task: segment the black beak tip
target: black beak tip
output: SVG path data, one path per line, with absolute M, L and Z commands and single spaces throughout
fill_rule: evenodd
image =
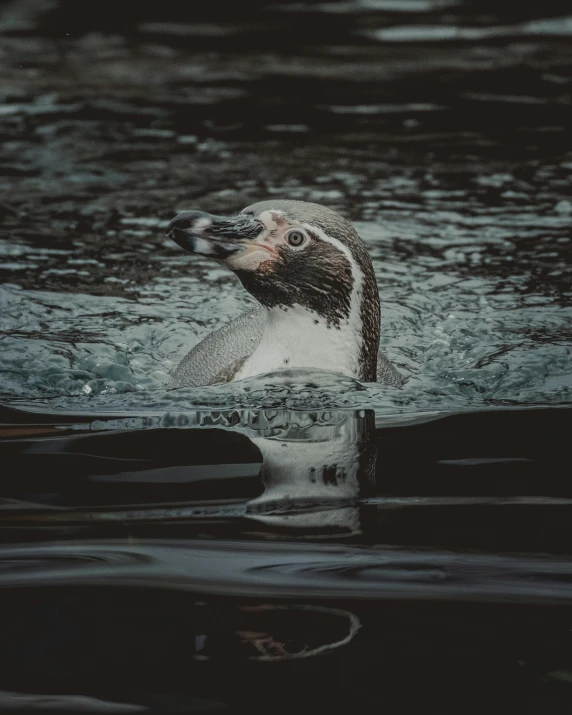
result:
M 176 226 L 174 226 L 168 230 L 166 234 L 167 237 L 172 240 L 183 249 L 188 251 L 192 249 L 193 242 L 192 237 L 188 232 Z

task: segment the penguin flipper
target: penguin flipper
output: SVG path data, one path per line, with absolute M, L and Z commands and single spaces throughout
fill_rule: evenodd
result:
M 266 319 L 266 310 L 256 307 L 239 316 L 207 336 L 191 350 L 181 361 L 171 376 L 170 387 L 195 387 L 230 381 L 243 362 L 256 350 L 261 339 Z

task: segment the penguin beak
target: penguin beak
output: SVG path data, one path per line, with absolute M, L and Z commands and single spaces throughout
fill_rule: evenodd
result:
M 178 215 L 169 223 L 166 235 L 177 243 L 181 248 L 198 255 L 206 256 L 223 261 L 250 248 L 257 237 L 264 232 L 265 228 L 264 224 L 256 218 L 250 215 L 240 215 L 233 217 L 221 217 L 198 211 L 187 211 Z

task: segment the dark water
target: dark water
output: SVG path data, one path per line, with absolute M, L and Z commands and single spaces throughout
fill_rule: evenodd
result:
M 154 418 L 99 419 L 48 417 L 5 411 L 1 463 L 13 465 L 3 483 L 0 560 L 3 625 L 0 685 L 2 707 L 105 712 L 200 712 L 220 707 L 235 712 L 289 711 L 342 707 L 363 712 L 438 707 L 445 712 L 517 709 L 567 713 L 572 695 L 571 645 L 572 563 L 570 556 L 571 487 L 566 465 L 570 412 L 555 408 L 476 413 L 376 427 L 372 411 L 203 411 L 158 427 Z
M 323 712 L 570 712 L 572 701 L 572 488 L 570 483 L 572 154 L 572 5 L 554 0 L 536 4 L 443 0 L 351 0 L 339 2 L 154 3 L 11 0 L 0 7 L 1 256 L 0 451 L 2 486 L 0 505 L 0 710 L 8 712 Z M 210 388 L 168 390 L 168 374 L 191 346 L 251 303 L 232 277 L 201 258 L 185 256 L 162 235 L 165 224 L 181 208 L 232 214 L 253 201 L 273 196 L 325 203 L 353 220 L 373 259 L 382 299 L 382 346 L 408 380 L 402 389 L 365 385 L 335 375 L 283 373 Z

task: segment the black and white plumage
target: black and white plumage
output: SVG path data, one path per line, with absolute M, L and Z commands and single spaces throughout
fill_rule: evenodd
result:
M 253 204 L 234 217 L 219 217 L 197 211 L 184 212 L 170 222 L 167 235 L 189 252 L 214 258 L 234 271 L 246 289 L 261 306 L 246 313 L 209 336 L 189 352 L 176 369 L 172 379 L 172 386 L 192 386 L 226 382 L 281 369 L 304 368 L 326 369 L 365 381 L 401 385 L 402 377 L 379 349 L 380 321 L 379 295 L 371 260 L 355 229 L 343 218 L 328 208 L 312 203 L 287 200 L 272 200 Z

